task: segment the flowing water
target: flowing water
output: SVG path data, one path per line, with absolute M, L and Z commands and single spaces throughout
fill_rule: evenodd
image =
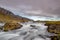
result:
M 0 40 L 51 40 L 50 36 L 54 36 L 54 34 L 48 32 L 47 30 L 48 26 L 45 26 L 44 23 L 39 23 L 35 22 L 37 23 L 31 22 L 27 22 L 25 23 L 20 23 L 24 26 L 22 28 L 15 30 L 7 32 L 2 32 L 1 30 L 0 35 Z

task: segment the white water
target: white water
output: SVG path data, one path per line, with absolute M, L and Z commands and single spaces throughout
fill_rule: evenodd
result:
M 37 23 L 30 22 L 26 23 L 20 23 L 24 26 L 20 29 L 7 32 L 0 32 L 0 40 L 50 40 L 49 36 L 53 36 L 55 34 L 48 33 L 47 30 L 48 27 L 43 24 L 45 23 Z M 35 25 L 35 27 L 31 27 L 30 25 Z
M 5 23 L 0 23 L 0 27 L 5 25 Z

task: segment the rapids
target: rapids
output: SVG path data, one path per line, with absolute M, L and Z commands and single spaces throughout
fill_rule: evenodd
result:
M 51 40 L 50 36 L 54 36 L 56 34 L 49 33 L 47 30 L 48 26 L 43 25 L 46 23 L 41 23 L 35 22 L 37 23 L 31 22 L 24 22 L 26 23 L 19 23 L 24 26 L 23 27 L 19 29 L 11 31 L 5 32 L 1 31 L 0 34 L 0 40 Z

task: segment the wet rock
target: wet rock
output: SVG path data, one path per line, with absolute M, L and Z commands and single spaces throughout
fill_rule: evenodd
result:
M 7 23 L 3 26 L 3 30 L 6 31 L 18 29 L 22 27 L 22 25 L 17 23 Z
M 53 36 L 52 35 L 51 40 L 60 40 L 60 34 L 59 36 L 60 32 L 60 24 L 54 24 L 56 23 L 52 24 L 46 24 L 44 25 L 48 26 L 48 30 L 47 28 L 48 32 L 53 33 L 57 34 L 55 35 L 57 36 Z

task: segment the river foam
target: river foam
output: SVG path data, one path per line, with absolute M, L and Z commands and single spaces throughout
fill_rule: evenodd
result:
M 31 22 L 24 22 L 26 23 L 22 23 L 20 24 L 24 26 L 23 27 L 19 29 L 7 32 L 0 32 L 0 40 L 51 40 L 50 36 L 54 36 L 54 34 L 48 32 L 47 30 L 48 26 L 43 25 L 46 23 L 41 23 L 35 22 L 37 23 Z

